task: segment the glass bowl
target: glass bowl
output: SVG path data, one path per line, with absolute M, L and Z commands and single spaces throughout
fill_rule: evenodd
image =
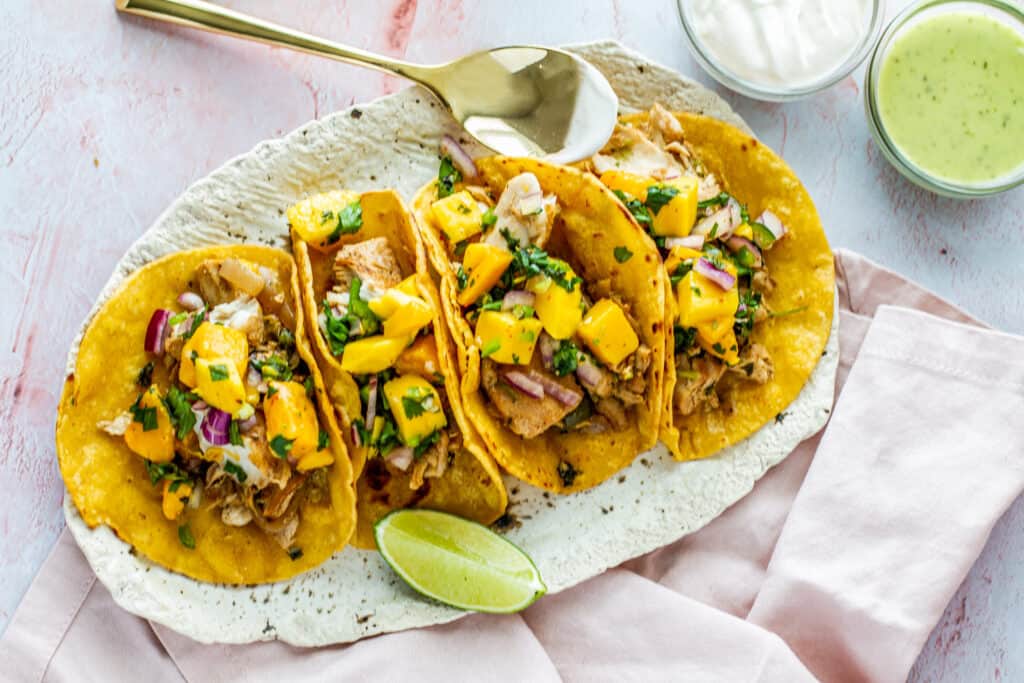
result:
M 1024 183 L 1024 162 L 1013 174 L 996 179 L 987 183 L 958 183 L 947 178 L 936 177 L 918 166 L 903 153 L 889 136 L 884 125 L 877 101 L 878 85 L 882 66 L 893 42 L 906 28 L 921 20 L 943 12 L 972 12 L 985 14 L 1000 19 L 1024 35 L 1024 11 L 1014 4 L 1000 0 L 919 0 L 897 15 L 885 30 L 871 57 L 866 74 L 864 91 L 866 115 L 874 139 L 884 156 L 902 175 L 918 186 L 944 196 L 958 198 L 978 198 L 994 195 L 1016 187 Z
M 849 57 L 836 68 L 813 82 L 795 87 L 772 86 L 742 78 L 717 62 L 714 56 L 697 34 L 692 21 L 692 0 L 677 0 L 677 7 L 690 50 L 697 62 L 718 82 L 729 88 L 754 99 L 779 102 L 797 100 L 814 94 L 830 87 L 847 77 L 859 66 L 871 51 L 884 25 L 885 11 L 885 0 L 874 0 L 868 29 Z

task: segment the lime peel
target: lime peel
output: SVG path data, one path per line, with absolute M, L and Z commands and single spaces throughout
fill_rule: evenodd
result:
M 374 537 L 382 556 L 400 578 L 422 595 L 459 609 L 481 612 L 510 613 L 522 610 L 544 595 L 547 590 L 535 565 L 525 552 L 506 539 L 480 524 L 451 514 L 431 510 L 407 509 L 394 511 L 381 519 L 374 525 Z

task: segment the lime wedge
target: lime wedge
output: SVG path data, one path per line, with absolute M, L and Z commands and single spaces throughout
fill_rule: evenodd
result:
M 510 613 L 524 609 L 547 591 L 535 564 L 521 549 L 482 525 L 450 514 L 430 510 L 406 509 L 390 513 L 375 524 L 374 535 L 379 550 L 392 569 L 415 590 L 428 597 L 457 608 L 481 612 Z

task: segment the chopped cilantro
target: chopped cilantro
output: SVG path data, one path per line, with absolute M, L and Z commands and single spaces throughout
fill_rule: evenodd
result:
M 716 354 L 724 355 L 726 350 L 722 344 L 717 342 L 712 345 L 712 349 Z
M 275 395 L 278 391 L 276 387 L 272 385 L 268 385 L 268 388 L 266 393 L 266 397 L 269 398 Z
M 698 209 L 702 209 L 714 206 L 718 206 L 726 204 L 731 197 L 728 193 L 723 191 L 719 194 L 706 200 L 699 201 L 697 204 Z
M 531 330 L 522 330 L 519 335 L 520 340 L 530 344 L 536 340 L 536 332 Z
M 501 346 L 500 340 L 492 339 L 483 345 L 481 352 L 481 357 L 486 358 L 500 350 Z
M 398 434 L 396 425 L 392 419 L 387 418 L 382 429 L 380 434 L 376 440 L 375 445 L 382 455 L 386 455 L 401 443 Z
M 326 299 L 323 303 L 323 310 L 325 318 L 326 336 L 332 354 L 336 356 L 341 356 L 343 352 L 349 336 L 349 330 L 345 317 L 339 317 L 335 315 Z
M 753 329 L 757 311 L 760 307 L 762 298 L 760 293 L 750 290 L 740 292 L 740 302 L 735 315 L 734 331 L 736 335 L 740 340 L 745 340 L 749 336 Z
M 678 355 L 687 351 L 695 345 L 697 330 L 693 327 L 684 327 L 680 325 L 674 325 L 674 354 Z
M 406 394 L 401 397 L 402 408 L 406 417 L 411 420 L 416 418 L 428 412 L 427 402 L 433 398 L 431 394 L 418 387 L 412 387 Z
M 233 419 L 229 424 L 229 443 L 236 446 L 241 446 L 243 443 L 240 433 L 238 421 Z
M 283 435 L 277 434 L 269 441 L 269 445 L 273 452 L 281 459 L 287 459 L 289 453 L 295 440 L 293 439 L 286 439 Z
M 321 225 L 326 224 L 334 218 L 334 214 L 332 210 L 324 210 L 321 215 Z
M 647 190 L 646 205 L 654 215 L 657 215 L 663 207 L 679 194 L 679 189 L 675 187 L 667 185 L 651 185 Z
M 563 262 L 552 258 L 543 250 L 533 245 L 528 245 L 527 247 L 515 250 L 513 261 L 510 267 L 514 274 L 529 277 L 537 275 L 545 275 L 557 285 L 569 292 L 573 292 L 582 281 L 582 277 L 576 276 L 568 277 L 569 267 Z
M 303 382 L 303 386 L 308 398 L 312 400 L 315 395 L 315 384 L 312 375 L 308 375 Z
M 806 311 L 808 309 L 808 305 L 786 310 L 778 312 L 773 312 L 769 313 L 769 317 L 774 318 L 778 318 L 796 314 Z
M 670 280 L 673 287 L 687 275 L 692 269 L 693 265 L 691 261 L 684 261 L 677 265 L 674 271 L 670 276 Z
M 637 199 L 632 199 L 620 190 L 615 190 L 614 193 L 632 214 L 637 223 L 646 228 L 650 227 L 652 223 L 652 219 L 649 208 Z
M 182 322 L 188 317 L 189 313 L 185 311 L 177 313 L 169 318 L 168 323 L 170 326 L 174 326 Z
M 579 351 L 577 346 L 570 340 L 566 340 L 561 342 L 560 346 L 555 351 L 552 358 L 552 368 L 557 376 L 565 376 L 575 372 L 578 366 L 579 356 Z
M 228 379 L 229 375 L 228 367 L 224 364 L 213 364 L 209 366 L 209 373 L 211 381 L 216 382 Z
M 195 540 L 188 524 L 187 523 L 178 527 L 178 535 L 180 543 L 185 547 L 189 549 L 195 549 Z
M 266 358 L 260 358 L 254 357 L 250 358 L 250 363 L 255 369 L 259 371 L 264 379 L 274 379 L 286 381 L 292 378 L 292 371 L 286 359 L 276 353 Z
M 172 462 L 164 463 L 155 463 L 149 460 L 143 460 L 144 464 L 152 485 L 156 486 L 162 480 L 167 479 L 173 482 L 189 481 L 187 474 Z
M 365 336 L 375 334 L 380 328 L 380 321 L 370 308 L 367 301 L 361 297 L 360 293 L 362 285 L 361 279 L 353 276 L 350 286 L 349 315 L 357 317 L 361 324 L 361 333 Z
M 512 310 L 514 316 L 518 319 L 528 318 L 534 316 L 535 310 L 533 306 L 522 304 L 515 304 Z
M 188 332 L 183 336 L 186 340 L 192 337 L 201 325 L 205 319 L 205 314 L 206 310 L 205 307 L 194 314 L 190 328 Z
M 244 469 L 234 462 L 230 460 L 225 459 L 223 466 L 224 471 L 235 478 L 240 484 L 244 484 L 246 481 L 248 476 Z
M 491 298 L 490 294 L 485 294 L 478 307 L 480 311 L 500 311 L 503 305 L 501 300 L 495 300 Z
M 356 200 L 348 205 L 338 213 L 338 222 L 336 227 L 327 238 L 327 243 L 332 244 L 338 241 L 342 235 L 355 233 L 362 227 L 363 221 L 362 210 L 360 201 Z
M 276 337 L 278 342 L 282 348 L 290 349 L 294 347 L 295 343 L 295 336 L 288 328 L 281 326 L 277 332 Z
M 458 286 L 459 291 L 463 290 L 467 287 L 468 283 L 468 276 L 460 263 L 456 270 L 456 278 Z
M 141 407 L 140 402 L 143 394 L 140 394 L 129 409 L 132 416 L 133 422 L 139 423 L 143 425 L 143 431 L 151 431 L 157 429 L 158 425 L 157 412 L 156 407 Z
M 499 233 L 505 240 L 510 251 L 516 250 L 520 245 L 519 239 L 513 236 L 508 228 L 499 228 Z
M 633 256 L 633 252 L 624 246 L 618 246 L 613 249 L 615 260 L 620 264 L 629 260 Z
M 440 436 L 440 430 L 438 429 L 433 432 L 429 435 L 421 440 L 415 445 L 413 450 L 414 458 L 419 458 L 432 446 L 437 442 Z
M 462 258 L 469 244 L 469 240 L 463 240 L 456 243 L 453 249 L 453 255 L 457 258 Z
M 495 225 L 497 217 L 492 208 L 488 208 L 483 214 L 481 220 L 482 226 L 485 230 Z
M 449 156 L 443 156 L 440 162 L 438 174 L 438 198 L 442 199 L 451 195 L 454 191 L 455 185 L 462 181 L 462 175 L 460 171 L 455 168 Z
M 139 372 L 136 379 L 136 385 L 142 388 L 147 388 L 152 382 L 152 377 L 154 369 L 154 363 L 150 360 Z
M 195 394 L 183 392 L 173 385 L 168 391 L 164 401 L 172 423 L 177 428 L 176 435 L 177 440 L 184 440 L 189 432 L 193 430 L 197 419 L 191 408 L 191 402 L 198 398 Z
M 327 432 L 323 430 L 319 430 L 317 450 L 322 450 L 327 449 L 330 443 L 330 439 Z

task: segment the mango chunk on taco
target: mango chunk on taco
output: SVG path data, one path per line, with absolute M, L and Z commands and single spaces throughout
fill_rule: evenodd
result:
M 324 371 L 331 400 L 342 426 L 357 475 L 358 526 L 353 543 L 361 548 L 374 548 L 372 525 L 391 510 L 413 506 L 444 510 L 488 525 L 504 513 L 508 498 L 496 464 L 465 414 L 459 394 L 450 334 L 444 323 L 436 288 L 431 280 L 422 243 L 400 198 L 392 191 L 357 193 L 337 191 L 310 197 L 288 209 L 294 250 L 300 267 L 308 329 Z
M 243 584 L 279 581 L 314 567 L 344 546 L 356 526 L 352 468 L 332 413 L 325 409 L 325 388 L 306 341 L 295 265 L 288 253 L 255 246 L 218 246 L 171 254 L 134 272 L 94 316 L 81 341 L 73 375 L 67 379 L 58 412 L 57 451 L 65 483 L 83 519 L 91 526 L 106 524 L 144 556 L 167 568 L 199 580 Z
M 610 189 L 657 246 L 669 281 L 666 315 L 670 319 L 662 439 L 678 459 L 703 458 L 743 439 L 782 412 L 806 383 L 827 342 L 833 313 L 834 273 L 831 252 L 813 203 L 792 170 L 767 147 L 732 126 L 704 116 L 669 112 L 656 103 L 649 112 L 623 117 L 604 149 L 583 165 Z
M 635 226 L 628 213 L 596 179 L 577 170 L 528 159 L 495 157 L 477 161 L 477 177 L 464 178 L 443 159 L 438 181 L 419 190 L 413 208 L 433 264 L 441 278 L 441 296 L 455 342 L 466 411 L 502 467 L 515 476 L 537 486 L 561 493 L 590 488 L 616 473 L 656 442 L 660 416 L 665 346 L 665 280 L 655 245 Z

